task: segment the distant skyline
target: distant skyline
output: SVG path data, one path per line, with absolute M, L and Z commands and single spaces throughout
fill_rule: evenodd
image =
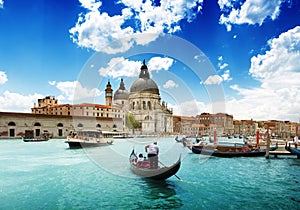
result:
M 194 116 L 203 112 L 225 112 L 237 119 L 270 120 L 286 120 L 299 122 L 300 118 L 300 0 L 221 0 L 217 1 L 203 0 L 142 0 L 138 1 L 124 0 L 112 1 L 78 0 L 63 1 L 57 0 L 21 1 L 0 0 L 0 112 L 29 112 L 38 99 L 49 95 L 56 97 L 61 104 L 82 102 L 105 103 L 104 89 L 109 80 L 115 92 L 119 86 L 122 77 L 128 92 L 133 81 L 137 79 L 144 58 L 152 78 L 159 86 L 161 97 L 177 115 Z

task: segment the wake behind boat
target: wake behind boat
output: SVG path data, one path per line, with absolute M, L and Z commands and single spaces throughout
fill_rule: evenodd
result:
M 174 175 L 178 178 L 176 175 L 180 167 L 181 163 L 181 157 L 179 157 L 178 161 L 172 165 L 170 166 L 166 166 L 164 165 L 159 161 L 162 166 L 155 169 L 150 168 L 150 164 L 148 160 L 143 160 L 146 161 L 141 164 L 137 164 L 137 156 L 134 151 L 133 149 L 130 155 L 129 159 L 130 165 L 132 172 L 144 178 L 147 178 L 157 180 L 164 180 Z
M 64 142 L 68 144 L 71 149 L 90 147 L 95 147 L 100 146 L 111 145 L 113 142 L 113 138 L 108 135 L 106 136 L 100 131 L 80 131 L 76 132 L 73 132 L 68 136 L 66 141 Z

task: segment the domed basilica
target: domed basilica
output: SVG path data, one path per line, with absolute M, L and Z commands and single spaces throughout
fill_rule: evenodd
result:
M 139 77 L 136 81 L 135 80 L 130 88 L 130 92 L 126 91 L 125 85 L 123 79 L 121 79 L 120 86 L 114 94 L 109 81 L 105 89 L 106 103 L 108 105 L 115 105 L 120 106 L 125 113 L 129 113 L 133 115 L 136 121 L 138 121 L 142 125 L 141 132 L 143 134 L 160 134 L 169 133 L 173 132 L 173 125 L 172 110 L 168 109 L 166 103 L 161 101 L 159 90 L 157 84 L 151 78 L 146 64 L 144 59 L 143 65 L 141 67 Z

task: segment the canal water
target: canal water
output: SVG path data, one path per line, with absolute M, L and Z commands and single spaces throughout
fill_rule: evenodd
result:
M 145 155 L 144 146 L 154 140 L 148 138 L 116 139 L 113 145 L 94 148 L 70 149 L 63 139 L 52 139 L 46 142 L 31 142 L 27 143 L 20 140 L 0 140 L 0 209 L 151 209 L 300 209 L 300 161 L 293 156 L 267 159 L 263 157 L 245 158 L 219 158 L 194 154 L 180 143 L 176 143 L 173 138 L 156 138 L 160 149 L 160 161 L 166 165 L 174 164 L 181 155 L 182 165 L 177 174 L 178 178 L 174 176 L 164 181 L 151 181 L 139 178 L 130 171 L 128 159 L 132 149 Z

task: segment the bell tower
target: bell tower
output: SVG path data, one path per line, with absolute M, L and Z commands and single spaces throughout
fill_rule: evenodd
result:
M 109 80 L 106 86 L 105 93 L 106 105 L 108 106 L 112 106 L 112 101 L 113 89 L 111 89 L 111 85 Z

